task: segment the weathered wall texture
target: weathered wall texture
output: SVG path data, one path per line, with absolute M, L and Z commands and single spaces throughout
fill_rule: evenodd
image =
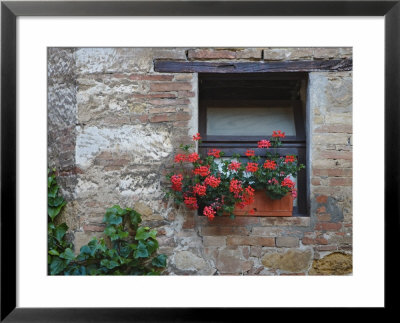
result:
M 190 141 L 191 135 L 197 132 L 198 100 L 196 73 L 155 73 L 153 66 L 154 59 L 247 61 L 312 60 L 351 58 L 351 48 L 269 48 L 227 49 L 149 48 L 51 48 L 48 53 L 48 165 L 57 167 L 63 192 L 69 202 L 63 216 L 70 228 L 70 238 L 75 242 L 75 252 L 94 235 L 101 235 L 104 227 L 101 222 L 106 208 L 116 204 L 126 207 L 134 207 L 142 214 L 146 224 L 157 229 L 160 251 L 169 255 L 166 274 L 189 275 L 257 274 L 262 275 L 297 275 L 352 274 L 352 72 L 310 72 L 307 97 L 308 121 L 309 163 L 308 168 L 311 209 L 310 217 L 294 217 L 290 218 L 258 217 L 216 218 L 212 222 L 182 208 L 178 209 L 169 201 L 163 200 L 164 176 L 169 170 L 180 143 Z

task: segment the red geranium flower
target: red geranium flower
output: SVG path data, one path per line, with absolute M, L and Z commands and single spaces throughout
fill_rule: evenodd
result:
M 258 169 L 258 165 L 257 163 L 253 163 L 249 162 L 246 167 L 246 171 L 249 172 L 256 172 Z
M 258 148 L 269 148 L 271 145 L 270 141 L 266 140 L 262 140 L 258 142 Z
M 240 162 L 232 162 L 228 165 L 228 169 L 231 170 L 236 171 L 240 168 L 241 164 Z
M 220 155 L 221 151 L 216 149 L 211 149 L 213 150 L 208 151 L 208 155 L 210 156 L 214 156 L 216 158 L 220 158 Z
M 196 141 L 201 140 L 200 133 L 195 134 L 197 135 L 193 135 L 193 141 Z
M 283 138 L 285 137 L 285 132 L 281 132 L 281 130 L 277 130 L 279 131 L 273 131 L 273 133 L 272 137 L 276 137 L 274 138 L 278 137 Z
M 177 154 L 175 157 L 174 161 L 177 163 L 186 161 L 186 159 L 187 159 L 185 154 Z
M 264 168 L 267 169 L 273 170 L 276 169 L 276 162 L 272 160 L 266 160 L 264 164 L 263 165 Z
M 199 167 L 194 169 L 193 172 L 196 175 L 204 176 L 204 177 L 209 175 L 210 174 L 209 167 L 210 166 L 199 166 Z
M 242 184 L 241 181 L 235 180 L 237 179 L 232 179 L 230 183 L 230 189 L 229 187 L 230 192 L 234 193 L 235 198 L 238 198 L 240 193 L 244 190 L 243 189 L 241 185 Z
M 197 199 L 194 197 L 189 197 L 185 196 L 184 198 L 184 202 L 186 206 L 190 209 L 198 209 Z
M 204 185 L 202 185 L 198 183 L 194 186 L 193 187 L 193 193 L 199 195 L 197 196 L 202 196 L 206 195 L 206 191 L 207 187 Z
M 285 158 L 285 163 L 294 162 L 295 162 L 295 156 L 291 155 L 287 156 Z
M 197 159 L 198 161 L 200 157 L 199 156 L 197 153 L 194 152 L 190 154 L 187 157 L 187 161 L 192 162 L 192 163 L 197 161 Z
M 219 178 L 217 178 L 211 175 L 211 176 L 206 177 L 205 181 L 204 179 L 204 184 L 208 185 L 214 188 L 218 187 L 221 181 L 221 179 Z
M 289 179 L 291 178 L 286 177 L 288 178 L 286 178 L 282 181 L 281 186 L 285 186 L 291 189 L 294 188 L 295 184 L 292 180 Z
M 216 211 L 210 206 L 206 206 L 203 211 L 203 214 L 208 217 L 209 220 L 212 220 L 214 217 L 216 213 Z
M 171 176 L 172 188 L 173 190 L 177 191 L 181 191 L 182 189 L 182 185 L 183 175 L 179 174 L 177 175 L 175 175 Z
M 253 150 L 247 149 L 246 153 L 244 154 L 248 157 L 256 156 L 255 155 L 255 151 Z

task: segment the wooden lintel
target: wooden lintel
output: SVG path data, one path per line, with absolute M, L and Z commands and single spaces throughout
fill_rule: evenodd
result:
M 154 71 L 158 72 L 179 73 L 252 73 L 275 72 L 305 72 L 328 71 L 352 71 L 352 59 L 343 59 L 341 60 L 319 60 L 297 61 L 267 62 L 262 61 L 258 62 L 216 62 L 194 61 L 154 60 Z

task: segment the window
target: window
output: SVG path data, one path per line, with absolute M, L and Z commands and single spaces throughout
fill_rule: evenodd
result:
M 257 148 L 257 142 L 270 136 L 273 130 L 280 130 L 286 133 L 282 147 L 278 149 L 279 154 L 284 155 L 292 154 L 297 156 L 299 163 L 306 164 L 305 103 L 307 73 L 282 73 L 218 74 L 199 73 L 199 131 L 203 139 L 199 147 L 199 152 L 205 155 L 210 148 L 220 148 L 228 158 L 237 152 L 245 159 L 245 151 L 250 148 L 256 151 L 256 154 L 262 154 L 266 151 Z M 294 203 L 293 215 L 304 216 L 308 214 L 306 170 L 302 170 L 296 180 L 298 196 Z

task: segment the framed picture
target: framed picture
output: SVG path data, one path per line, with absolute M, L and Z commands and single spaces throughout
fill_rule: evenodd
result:
M 319 286 L 351 286 L 334 307 L 391 307 L 386 284 L 383 297 L 383 280 L 388 274 L 391 249 L 389 238 L 399 232 L 388 233 L 398 227 L 398 194 L 399 48 L 400 4 L 396 1 L 299 1 L 285 2 L 263 1 L 208 1 L 38 2 L 4 1 L 2 7 L 1 186 L 1 319 L 7 322 L 28 321 L 135 321 L 207 320 L 211 306 L 214 320 L 226 319 L 227 308 L 310 307 L 293 294 L 281 303 L 264 293 L 267 288 L 281 298 L 289 291 L 305 287 L 311 280 Z M 281 210 L 282 203 L 271 209 L 262 210 L 246 198 L 236 199 L 231 208 L 206 202 L 196 179 L 204 180 L 204 187 L 216 188 L 224 177 L 198 174 L 188 192 L 196 192 L 182 205 L 198 211 L 189 213 L 174 211 L 175 206 L 157 198 L 142 199 L 145 194 L 156 194 L 165 180 L 172 182 L 172 194 L 179 203 L 183 179 L 168 176 L 169 165 L 188 157 L 179 150 L 177 140 L 188 141 L 192 136 L 199 153 L 214 158 L 238 158 L 228 167 L 242 167 L 248 174 L 262 170 L 279 182 L 280 190 L 267 193 L 271 200 L 288 192 L 289 209 Z M 168 266 L 163 254 L 151 262 L 153 269 L 128 270 L 121 258 L 122 245 L 111 251 L 96 241 L 108 254 L 117 253 L 122 266 L 108 260 L 99 267 L 82 265 L 90 255 L 89 239 L 106 232 L 111 241 L 119 240 L 112 235 L 125 233 L 113 227 L 117 216 L 126 216 L 135 226 L 134 240 L 147 244 L 157 232 L 160 249 L 171 261 Z M 76 248 L 66 246 L 60 256 L 58 239 L 45 262 L 43 255 L 45 221 L 40 217 L 43 202 L 40 197 L 42 164 L 56 167 L 63 191 L 70 206 L 63 219 L 71 230 L 62 233 Z M 160 267 L 166 267 L 164 277 L 85 277 L 89 273 L 99 275 L 110 273 L 136 275 L 156 273 Z M 370 275 L 371 286 L 364 299 L 349 305 L 348 301 L 366 280 L 365 275 Z M 275 141 L 282 140 L 275 156 L 263 161 L 259 151 Z M 140 212 L 144 226 L 139 231 L 136 212 L 113 206 L 115 199 Z M 100 298 L 101 289 L 107 294 L 115 288 L 121 301 Z M 292 169 L 293 178 L 287 165 L 296 162 L 305 164 L 305 173 Z M 375 254 L 376 270 L 369 268 L 365 249 Z M 242 295 L 250 293 L 255 300 L 249 303 L 239 301 L 235 294 Z M 367 142 L 375 147 L 369 164 L 359 160 L 369 155 Z M 49 209 L 56 210 L 61 203 L 54 194 Z M 132 256 L 145 257 L 138 250 L 140 243 L 132 247 Z M 353 184 L 353 132 L 355 152 L 364 149 L 355 159 Z M 279 165 L 286 175 L 270 175 Z M 143 291 L 128 301 L 130 289 Z M 232 210 L 241 202 L 249 205 L 242 211 Z M 123 35 L 133 34 L 129 40 L 115 36 L 119 29 Z M 370 77 L 373 87 L 358 86 Z M 36 17 L 47 17 L 35 27 L 33 22 Z M 353 223 L 352 195 L 357 203 Z M 375 237 L 377 243 L 366 248 L 365 243 Z M 26 79 L 23 74 L 29 64 L 31 77 Z M 79 111 L 67 109 L 79 101 Z M 383 265 L 383 237 L 385 241 L 385 269 Z M 376 129 L 368 140 L 359 135 L 369 135 L 371 129 Z M 267 41 L 259 39 L 265 27 Z M 135 192 L 133 184 L 141 186 L 142 193 Z M 370 204 L 359 203 L 367 195 Z M 98 24 L 99 17 L 112 19 Z M 363 261 L 352 264 L 352 256 Z M 384 115 L 379 107 L 384 98 Z M 236 219 L 228 219 L 229 213 L 235 213 Z M 37 108 L 27 110 L 31 101 Z M 261 135 L 271 130 L 271 138 Z M 331 19 L 336 28 L 327 27 Z M 382 34 L 384 18 L 384 52 Z M 322 302 L 318 307 L 331 306 Z M 369 40 L 374 45 L 366 49 Z

